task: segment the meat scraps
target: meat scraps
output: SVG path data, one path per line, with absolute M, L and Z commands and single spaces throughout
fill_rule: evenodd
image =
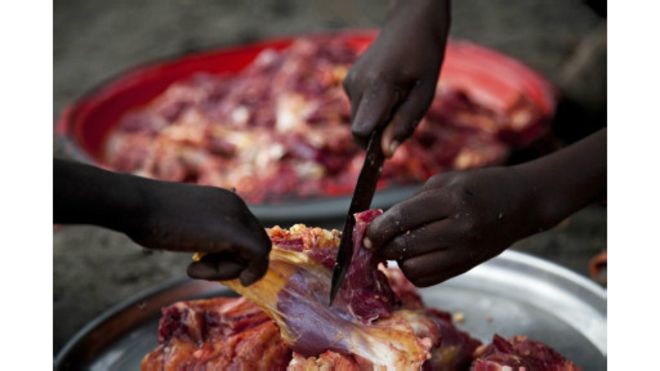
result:
M 276 202 L 290 196 L 299 197 L 344 195 L 351 192 L 365 155 L 352 140 L 350 125 L 350 104 L 341 87 L 343 79 L 358 53 L 346 38 L 339 36 L 320 39 L 299 39 L 284 51 L 266 50 L 236 76 L 201 75 L 174 84 L 148 104 L 125 115 L 106 144 L 105 159 L 108 165 L 117 170 L 165 180 L 196 183 L 234 189 L 250 203 Z M 432 106 L 414 134 L 384 167 L 380 189 L 392 183 L 402 184 L 422 181 L 441 171 L 470 168 L 502 163 L 511 148 L 527 145 L 542 135 L 547 129 L 549 113 L 536 105 L 516 86 L 493 86 L 493 78 L 482 71 L 466 71 L 461 59 L 470 58 L 470 45 L 450 43 L 443 73 Z M 526 71 L 523 66 L 510 79 L 520 85 L 531 85 L 519 81 Z M 486 55 L 481 60 L 493 60 Z
M 141 371 L 198 370 L 285 370 L 291 358 L 291 350 L 284 342 L 277 327 L 264 312 L 259 309 L 255 304 L 244 298 L 214 298 L 212 299 L 180 302 L 163 309 L 159 327 L 159 346 L 143 358 L 141 365 Z
M 419 369 L 430 357 L 432 349 L 444 345 L 440 327 L 449 319 L 425 309 L 406 309 L 390 287 L 385 269 L 380 269 L 373 251 L 362 247 L 362 241 L 367 225 L 383 211 L 371 210 L 357 214 L 354 232 L 354 248 L 352 264 L 346 274 L 345 282 L 339 290 L 333 306 L 328 306 L 332 270 L 339 240 L 339 233 L 297 225 L 288 230 L 275 227 L 268 232 L 275 244 L 270 256 L 269 269 L 264 278 L 249 287 L 244 287 L 235 280 L 224 283 L 258 305 L 279 325 L 284 340 L 300 357 L 313 358 L 327 351 L 340 353 L 353 358 L 357 362 L 392 369 Z M 462 357 L 457 361 L 469 364 L 472 352 L 479 343 L 465 335 L 459 337 Z M 277 242 L 288 241 L 285 245 Z
M 549 347 L 541 343 L 531 340 L 524 336 L 514 336 L 509 341 L 497 335 L 493 336 L 492 343 L 487 346 L 480 347 L 475 354 L 476 358 L 472 365 L 472 371 L 505 371 L 509 370 L 550 371 L 576 371 L 580 369 L 577 366 Z
M 289 229 L 274 227 L 267 231 L 273 243 L 268 271 L 262 279 L 248 287 L 244 287 L 236 280 L 222 282 L 241 294 L 242 298 L 224 298 L 178 303 L 163 309 L 159 332 L 159 346 L 143 359 L 142 370 L 218 369 L 357 370 L 466 370 L 504 370 L 508 367 L 527 367 L 527 371 L 543 366 L 540 370 L 575 370 L 574 365 L 544 345 L 517 337 L 510 342 L 496 336 L 492 344 L 478 349 L 480 342 L 455 327 L 450 314 L 433 308 L 426 308 L 416 290 L 398 268 L 388 268 L 376 259 L 373 252 L 363 246 L 362 241 L 367 225 L 383 211 L 369 210 L 355 215 L 353 261 L 332 307 L 328 307 L 330 280 L 340 238 L 339 231 L 295 225 Z

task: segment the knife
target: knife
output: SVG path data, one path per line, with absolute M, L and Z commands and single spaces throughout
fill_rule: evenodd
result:
M 382 130 L 375 130 L 372 134 L 368 144 L 364 163 L 360 172 L 345 221 L 341 237 L 340 243 L 332 276 L 329 305 L 331 306 L 338 291 L 344 279 L 347 270 L 351 262 L 353 251 L 353 246 L 352 237 L 355 224 L 354 214 L 369 209 L 374 195 L 384 160 L 384 155 L 381 149 L 381 138 Z

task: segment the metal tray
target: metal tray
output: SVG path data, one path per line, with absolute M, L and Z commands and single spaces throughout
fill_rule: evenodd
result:
M 446 283 L 420 290 L 427 305 L 455 312 L 463 312 L 465 320 L 459 326 L 484 342 L 488 342 L 494 333 L 506 336 L 521 334 L 546 343 L 575 362 L 586 371 L 606 369 L 607 343 L 607 302 L 605 290 L 585 278 L 552 263 L 514 251 L 507 252 Z M 224 287 L 211 282 L 180 279 L 143 293 L 109 310 L 86 326 L 66 344 L 54 360 L 55 369 L 63 370 L 137 370 L 143 356 L 157 345 L 157 327 L 161 307 L 180 300 L 233 294 Z

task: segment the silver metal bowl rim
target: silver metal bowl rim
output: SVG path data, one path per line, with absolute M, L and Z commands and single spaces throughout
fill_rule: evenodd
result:
M 498 257 L 514 262 L 537 267 L 543 270 L 553 273 L 577 284 L 581 286 L 592 293 L 598 298 L 606 302 L 607 300 L 607 291 L 601 286 L 587 278 L 560 265 L 541 258 L 536 257 L 519 251 L 507 250 Z
M 54 359 L 54 368 L 59 369 L 69 353 L 90 333 L 98 326 L 102 323 L 118 313 L 145 300 L 147 298 L 157 293 L 179 285 L 192 279 L 185 277 L 181 277 L 168 280 L 162 284 L 140 292 L 129 298 L 113 306 L 105 311 L 82 328 L 63 346 Z M 606 290 L 597 284 L 582 276 L 568 269 L 557 264 L 522 252 L 508 250 L 493 259 L 502 260 L 533 267 L 549 272 L 574 283 L 590 292 L 605 304 L 607 300 L 607 294 Z M 231 293 L 229 289 L 219 288 L 218 293 L 226 292 Z M 602 313 L 605 317 L 607 313 Z

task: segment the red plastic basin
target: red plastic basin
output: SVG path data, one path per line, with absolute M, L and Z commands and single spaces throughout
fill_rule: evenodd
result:
M 56 125 L 56 133 L 65 136 L 78 158 L 104 167 L 102 155 L 105 140 L 119 120 L 127 111 L 146 104 L 165 90 L 172 83 L 187 79 L 200 72 L 216 74 L 234 74 L 249 64 L 262 50 L 269 48 L 282 49 L 290 45 L 295 37 L 268 40 L 249 45 L 210 51 L 155 63 L 133 69 L 119 76 L 108 83 L 94 90 L 67 107 L 61 115 Z M 440 79 L 465 89 L 476 101 L 495 109 L 504 109 L 521 93 L 529 98 L 550 118 L 554 113 L 556 101 L 556 91 L 547 80 L 520 62 L 491 49 L 468 42 L 452 40 L 448 44 Z M 347 31 L 339 33 L 359 50 L 365 49 L 375 37 L 376 31 Z M 334 36 L 338 34 L 320 34 L 311 36 L 321 41 L 325 37 Z

